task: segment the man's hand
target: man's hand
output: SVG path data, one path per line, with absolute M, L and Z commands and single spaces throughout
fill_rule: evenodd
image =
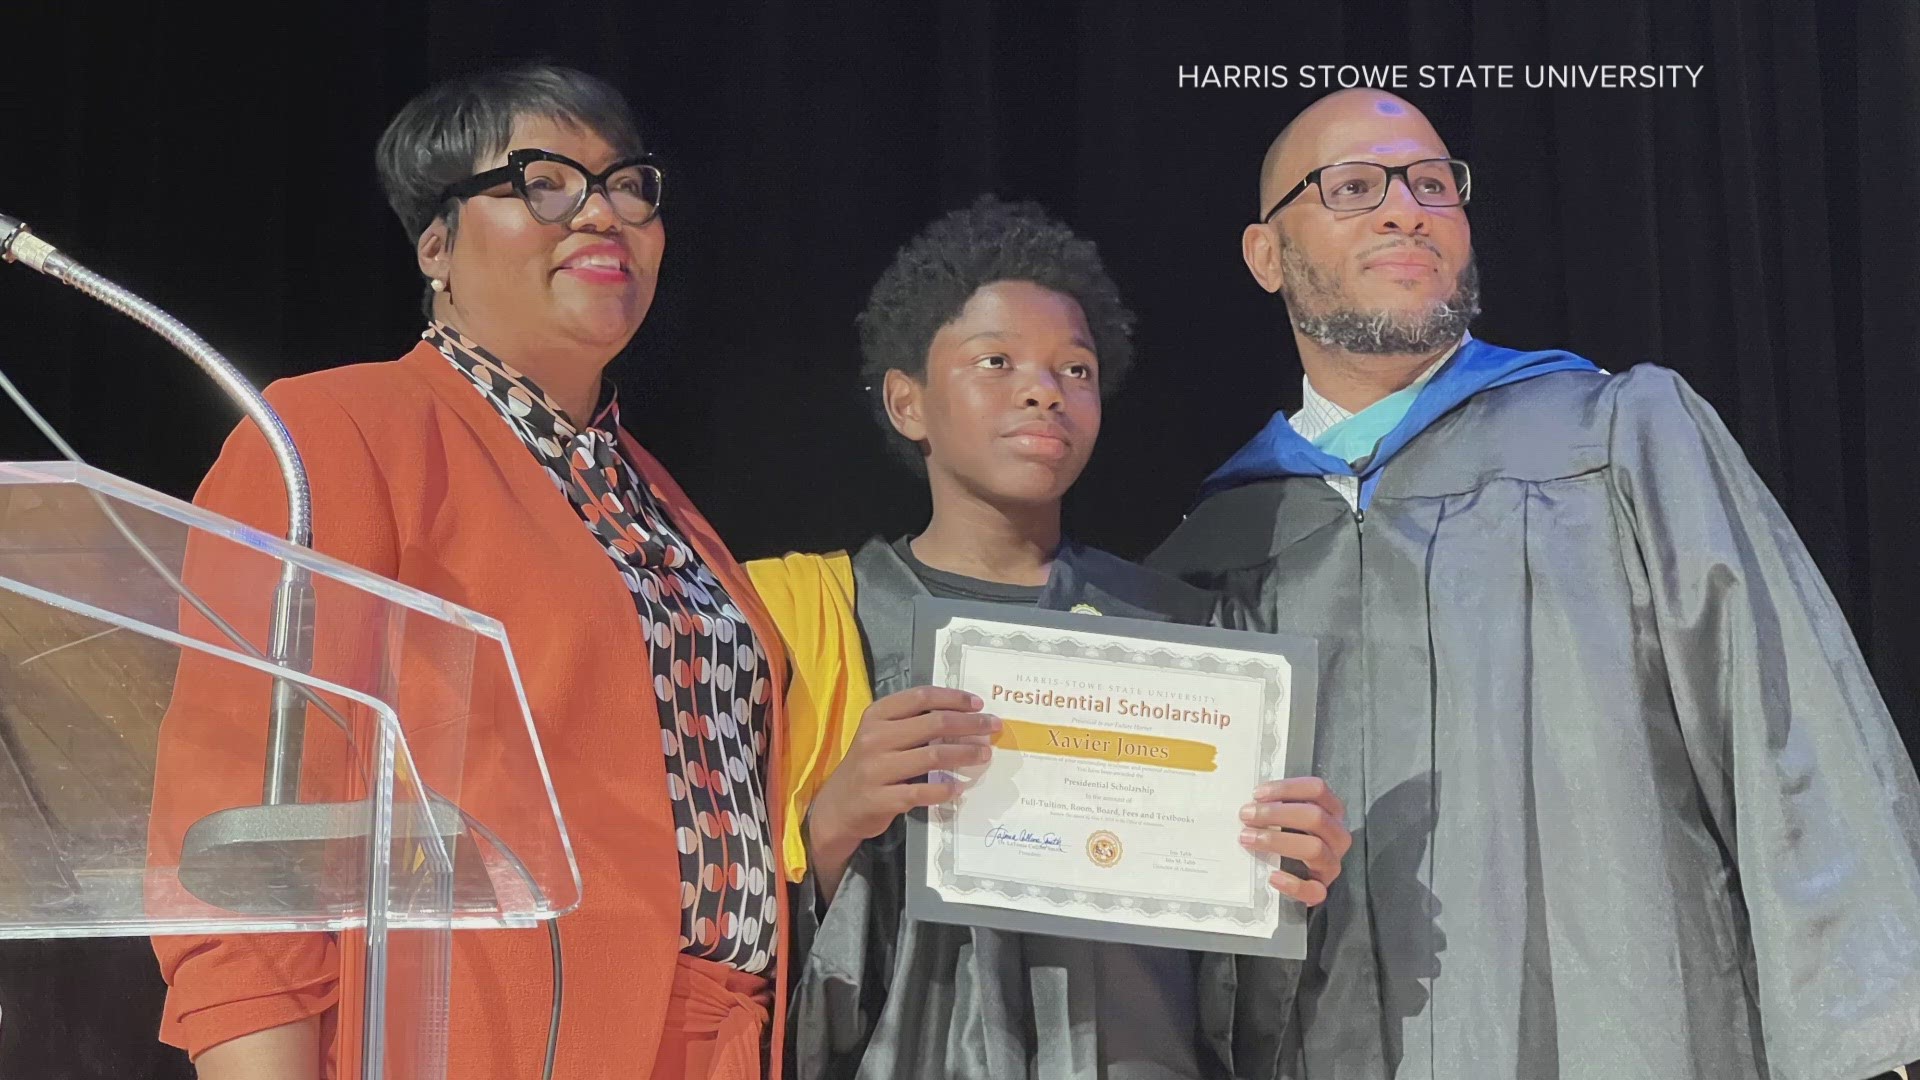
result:
M 952 779 L 912 781 L 934 771 L 953 771 L 985 764 L 992 754 L 987 741 L 1000 727 L 999 719 L 978 713 L 982 700 L 966 692 L 936 687 L 919 687 L 874 701 L 864 712 L 847 753 L 812 801 L 807 820 L 809 852 L 821 898 L 830 901 L 858 844 L 885 831 L 897 816 L 915 807 L 937 805 L 956 798 L 966 785 Z
M 1310 776 L 1264 782 L 1255 789 L 1252 802 L 1241 809 L 1242 830 L 1239 842 L 1250 851 L 1297 860 L 1309 870 L 1306 881 L 1281 869 L 1271 872 L 1269 880 L 1278 891 L 1310 906 L 1325 902 L 1329 886 L 1341 871 L 1341 863 L 1352 844 L 1352 836 L 1344 825 L 1345 809 L 1323 779 Z

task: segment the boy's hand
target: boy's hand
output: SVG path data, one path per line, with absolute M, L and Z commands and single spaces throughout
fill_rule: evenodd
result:
M 1272 871 L 1269 880 L 1277 890 L 1312 907 L 1326 901 L 1329 886 L 1340 874 L 1342 860 L 1352 846 L 1352 836 L 1344 825 L 1345 807 L 1323 779 L 1310 776 L 1268 781 L 1256 787 L 1253 802 L 1241 808 L 1241 844 L 1249 850 L 1299 861 L 1307 866 L 1309 877 L 1305 880 L 1283 870 Z
M 987 739 L 1001 727 L 998 719 L 978 713 L 983 703 L 973 694 L 937 687 L 919 687 L 876 700 L 864 712 L 846 755 L 813 799 L 806 819 L 810 853 L 822 899 L 831 899 L 858 844 L 885 831 L 896 817 L 912 808 L 948 802 L 959 795 L 966 785 L 954 780 L 925 780 L 926 774 L 984 765 L 992 754 Z

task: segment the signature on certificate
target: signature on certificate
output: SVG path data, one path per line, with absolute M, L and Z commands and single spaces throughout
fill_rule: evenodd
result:
M 1055 833 L 1037 834 L 1023 828 L 1017 830 L 996 824 L 989 828 L 985 836 L 985 846 L 990 848 L 1000 844 L 1009 844 L 1033 849 L 1058 851 L 1063 849 L 1060 837 Z

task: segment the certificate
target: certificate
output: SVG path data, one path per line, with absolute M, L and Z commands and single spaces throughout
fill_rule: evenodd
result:
M 1174 947 L 1298 958 L 1305 955 L 1305 908 L 1276 891 L 1266 879 L 1276 864 L 1239 846 L 1240 813 L 1258 782 L 1310 772 L 1315 660 L 1312 641 L 1202 627 L 921 598 L 915 608 L 915 653 L 918 682 L 973 692 L 1001 722 L 990 763 L 960 776 L 967 786 L 960 798 L 909 819 L 909 918 Z

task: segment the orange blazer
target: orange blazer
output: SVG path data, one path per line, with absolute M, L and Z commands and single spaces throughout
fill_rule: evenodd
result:
M 518 438 L 458 370 L 424 343 L 398 361 L 343 367 L 276 383 L 267 393 L 296 440 L 312 477 L 315 547 L 321 552 L 500 619 L 508 633 L 583 880 L 582 903 L 562 920 L 566 986 L 556 1076 L 570 1080 L 646 1077 L 658 1046 L 680 946 L 679 865 L 646 642 L 629 592 L 608 557 Z M 154 947 L 169 990 L 160 1036 L 195 1056 L 220 1042 L 339 1008 L 327 1076 L 357 1076 L 360 963 L 357 935 L 299 934 L 154 938 Z M 551 994 L 549 943 L 545 929 L 456 931 L 453 936 L 449 1078 L 521 1080 L 540 1075 Z M 258 801 L 266 718 L 209 731 L 195 726 L 221 694 L 236 694 L 187 660 L 183 664 L 161 736 L 152 842 L 159 858 L 177 850 L 185 825 L 210 810 Z M 778 634 L 745 573 L 658 462 L 627 437 L 625 449 L 688 539 L 754 626 L 773 666 L 774 708 L 767 764 L 772 836 L 783 835 L 786 659 Z M 286 500 L 266 442 L 248 422 L 229 438 L 194 500 L 203 507 L 277 534 L 285 529 Z M 490 805 L 484 765 L 469 763 L 459 802 L 483 820 L 539 808 Z M 772 1046 L 783 1046 L 789 944 L 783 887 Z M 187 580 L 239 603 L 225 574 L 188 554 Z M 353 644 L 328 640 L 324 597 L 320 667 Z M 309 719 L 309 748 L 324 722 Z

